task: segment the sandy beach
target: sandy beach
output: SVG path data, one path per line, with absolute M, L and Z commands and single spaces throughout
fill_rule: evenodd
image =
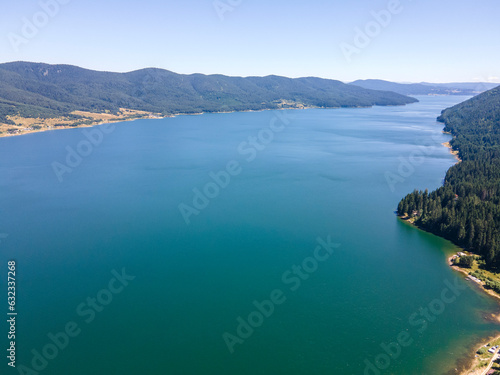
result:
M 454 150 L 453 149 L 450 143 L 451 142 L 446 142 L 441 144 L 446 147 L 447 147 L 452 155 L 454 155 L 457 161 L 459 162 L 463 161 L 459 158 L 459 152 Z

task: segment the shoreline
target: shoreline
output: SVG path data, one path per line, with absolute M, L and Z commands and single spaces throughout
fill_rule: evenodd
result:
M 459 156 L 459 152 L 454 150 L 453 149 L 450 143 L 450 141 L 442 143 L 443 146 L 449 149 L 449 151 L 453 156 L 454 154 L 455 159 L 459 162 L 461 162 L 462 161 Z M 442 132 L 445 134 L 448 134 L 444 132 Z
M 93 124 L 80 125 L 76 126 L 69 126 L 71 125 L 52 127 L 49 128 L 35 129 L 18 133 L 14 133 L 0 134 L 0 138 L 7 138 L 26 135 L 40 133 L 44 132 L 61 130 L 74 129 L 82 129 L 109 124 L 121 122 L 129 122 L 138 120 L 143 119 L 157 119 L 153 117 L 145 117 L 141 118 L 131 118 L 127 119 L 113 120 L 101 122 L 97 122 Z
M 482 375 L 485 369 L 479 369 L 475 370 L 480 361 L 477 352 L 480 348 L 487 346 L 491 342 L 500 340 L 500 334 L 497 334 L 487 337 L 476 343 L 471 346 L 471 350 L 470 357 L 464 359 L 465 366 L 466 370 L 460 371 L 459 375 Z M 458 254 L 458 252 L 448 258 L 446 263 L 455 271 L 464 275 L 466 280 L 473 282 L 482 292 L 487 294 L 491 297 L 495 299 L 500 309 L 500 295 L 492 290 L 485 288 L 485 283 L 482 281 L 471 276 L 467 270 L 453 264 L 453 260 Z M 454 150 L 450 143 L 452 141 L 441 143 L 444 147 L 448 148 L 450 153 L 454 156 L 457 162 L 455 165 L 461 162 L 458 151 Z M 420 228 L 407 218 L 405 219 L 401 218 L 409 223 L 409 224 L 422 230 L 424 229 Z M 500 321 L 500 315 L 493 317 L 498 321 Z
M 500 334 L 495 336 L 491 336 L 487 341 L 481 341 L 475 348 L 471 354 L 474 358 L 467 361 L 468 365 L 466 366 L 467 370 L 461 371 L 458 375 L 480 375 L 484 374 L 485 368 L 479 368 L 475 369 L 480 362 L 481 361 L 478 356 L 477 351 L 482 348 L 488 346 L 492 343 L 500 340 Z
M 241 112 L 258 112 L 278 110 L 278 111 L 289 110 L 314 109 L 321 108 L 322 107 L 304 106 L 303 107 L 287 108 L 274 108 L 254 110 L 232 111 L 207 112 L 185 113 L 180 113 L 163 115 L 152 113 L 146 113 L 141 116 L 130 118 L 112 119 L 100 121 L 90 124 L 85 124 L 73 126 L 70 124 L 58 126 L 54 126 L 37 129 L 34 129 L 17 133 L 1 133 L 0 138 L 4 138 L 39 133 L 49 131 L 69 129 L 87 128 L 97 126 L 114 123 L 134 121 L 138 120 L 174 118 L 178 116 L 196 116 L 206 114 L 227 114 Z M 324 109 L 336 109 L 341 107 L 330 107 Z M 101 113 L 95 113 L 95 115 L 104 115 Z M 28 120 L 32 118 L 24 118 Z M 352 107 L 355 108 L 362 108 L 360 107 Z
M 479 363 L 480 362 L 477 356 L 477 351 L 488 344 L 496 341 L 500 341 L 500 333 L 495 333 L 489 336 L 485 337 L 471 344 L 470 351 L 466 358 L 461 359 L 457 358 L 457 364 L 464 364 L 460 367 L 466 368 L 456 373 L 462 375 L 482 375 L 484 369 L 480 369 L 474 370 Z M 484 287 L 485 283 L 478 279 L 472 277 L 467 270 L 454 265 L 452 261 L 460 253 L 464 252 L 463 249 L 455 245 L 458 250 L 452 255 L 447 257 L 446 260 L 447 264 L 455 271 L 464 275 L 466 280 L 474 283 L 478 288 L 481 293 L 485 293 L 490 297 L 494 298 L 499 308 L 499 313 L 496 315 L 492 314 L 490 319 L 500 322 L 500 295 L 492 290 Z M 397 215 L 398 219 L 411 226 L 416 229 L 431 233 L 417 226 L 410 217 L 404 217 Z
M 475 369 L 480 361 L 477 352 L 480 348 L 484 347 L 495 341 L 500 340 L 500 334 L 496 334 L 481 340 L 480 342 L 472 346 L 471 358 L 466 359 L 466 366 L 467 370 L 460 372 L 460 375 L 479 375 L 483 373 L 484 369 Z M 485 283 L 482 281 L 470 275 L 467 270 L 458 266 L 454 265 L 453 260 L 459 255 L 457 253 L 447 258 L 448 265 L 455 271 L 465 275 L 466 280 L 472 282 L 483 292 L 494 298 L 499 306 L 500 308 L 500 295 L 492 290 L 485 288 Z M 492 315 L 492 319 L 496 320 L 500 322 L 500 315 Z
M 289 107 L 257 109 L 227 111 L 207 112 L 185 113 L 178 113 L 165 115 L 149 112 L 146 113 L 142 116 L 130 118 L 104 120 L 102 121 L 97 121 L 92 124 L 79 125 L 73 126 L 69 125 L 55 126 L 14 133 L 0 133 L 0 139 L 3 138 L 39 133 L 49 131 L 69 129 L 87 128 L 97 126 L 114 123 L 134 121 L 144 119 L 157 119 L 174 118 L 178 116 L 189 116 L 209 114 L 219 114 L 242 113 L 253 112 L 276 111 L 296 110 L 315 109 L 339 109 L 343 108 L 358 109 L 372 108 L 378 105 L 366 106 L 340 107 L 325 107 L 309 106 L 301 105 L 303 106 Z M 405 104 L 387 105 L 387 107 L 396 107 L 409 105 L 414 103 Z M 103 115 L 103 113 L 95 113 L 95 115 Z M 37 120 L 34 118 L 24 118 L 26 119 Z
M 499 304 L 499 308 L 500 306 L 500 295 L 492 290 L 490 289 L 486 289 L 485 287 L 485 283 L 482 281 L 471 276 L 467 270 L 457 266 L 453 264 L 452 260 L 456 258 L 455 257 L 459 254 L 454 254 L 454 255 L 448 258 L 448 264 L 452 269 L 465 275 L 466 275 L 466 279 L 475 283 L 482 291 L 495 298 Z

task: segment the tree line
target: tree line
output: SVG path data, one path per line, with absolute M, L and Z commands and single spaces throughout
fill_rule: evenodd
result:
M 311 77 L 294 79 L 276 76 L 258 77 L 230 77 L 222 75 L 206 75 L 198 74 L 184 75 L 160 69 L 149 68 L 126 73 L 99 72 L 68 65 L 53 65 L 23 62 L 0 64 L 0 112 L 0 121 L 6 122 L 6 115 L 20 113 L 38 118 L 42 115 L 65 116 L 76 110 L 95 112 L 117 112 L 122 108 L 158 113 L 165 115 L 183 113 L 216 112 L 292 108 L 306 106 L 332 108 L 337 107 L 364 107 L 378 105 L 402 105 L 417 102 L 417 99 L 392 92 L 370 90 L 338 81 Z
M 497 268 L 500 264 L 500 86 L 443 111 L 438 120 L 445 123 L 445 130 L 453 136 L 451 143 L 452 148 L 457 151 L 462 161 L 449 169 L 446 175 L 444 185 L 435 191 L 414 191 L 400 201 L 397 212 L 401 216 L 412 218 L 415 224 L 428 231 L 452 241 L 456 244 L 484 257 L 486 264 L 489 268 Z

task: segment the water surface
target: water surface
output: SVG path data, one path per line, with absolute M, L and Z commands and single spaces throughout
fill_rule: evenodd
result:
M 8 259 L 18 262 L 18 312 L 17 363 L 32 367 L 33 349 L 41 353 L 51 341 L 47 334 L 63 331 L 68 322 L 74 322 L 80 331 L 39 372 L 52 375 L 125 374 L 264 374 L 406 374 L 439 374 L 452 370 L 476 340 L 498 330 L 498 326 L 484 320 L 484 316 L 497 310 L 495 302 L 481 294 L 446 265 L 446 254 L 455 249 L 449 242 L 401 223 L 393 214 L 400 199 L 414 189 L 432 189 L 440 186 L 446 171 L 456 160 L 441 144 L 449 139 L 435 119 L 443 109 L 462 101 L 465 97 L 419 97 L 421 102 L 407 106 L 358 109 L 305 110 L 201 115 L 120 123 L 59 181 L 53 169 L 53 162 L 66 163 L 69 147 L 74 150 L 86 139 L 81 128 L 0 139 L 0 232 L 9 234 L 0 244 L 0 263 L 4 268 Z M 229 350 L 222 336 L 226 333 L 237 336 L 238 318 L 246 319 L 256 308 L 253 302 L 267 300 L 279 289 L 283 303 L 274 305 L 274 311 Z M 373 363 L 402 334 L 412 343 L 396 352 L 383 369 L 365 371 L 368 362 Z M 195 191 L 206 188 L 212 196 L 207 207 L 184 219 L 178 205 L 193 206 Z M 324 262 L 310 263 L 319 238 L 328 239 L 340 245 Z M 109 292 L 112 270 L 123 272 L 136 277 L 116 295 Z M 226 169 L 229 162 L 234 175 L 216 192 L 211 175 Z M 440 310 L 442 291 L 455 282 L 463 290 Z M 424 330 L 414 315 L 436 302 L 433 313 Z M 304 263 L 308 270 L 298 284 L 288 272 Z M 108 305 L 93 307 L 88 299 L 98 297 Z M 267 144 L 251 142 L 260 135 Z

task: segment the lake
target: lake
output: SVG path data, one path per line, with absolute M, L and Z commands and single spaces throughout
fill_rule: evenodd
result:
M 446 265 L 446 256 L 457 249 L 449 242 L 400 222 L 394 212 L 400 199 L 414 189 L 435 189 L 441 185 L 447 169 L 457 161 L 442 144 L 450 139 L 435 120 L 442 110 L 467 99 L 459 96 L 426 97 L 408 106 L 349 109 L 316 109 L 200 115 L 137 121 L 84 129 L 61 130 L 0 139 L 0 266 L 7 270 L 7 261 L 15 259 L 17 271 L 16 366 L 5 373 L 21 373 L 21 365 L 42 374 L 59 375 L 118 374 L 239 375 L 310 374 L 451 374 L 480 339 L 499 332 L 499 325 L 484 318 L 498 311 L 498 304 Z M 6 276 L 2 278 L 3 292 L 6 296 Z

